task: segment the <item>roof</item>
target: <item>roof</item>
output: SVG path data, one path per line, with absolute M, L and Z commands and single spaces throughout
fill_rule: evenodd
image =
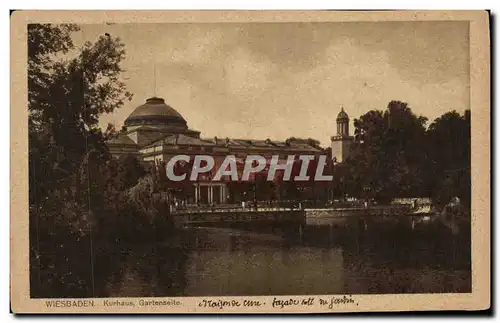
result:
M 146 102 L 135 109 L 128 117 L 125 121 L 125 126 L 147 124 L 163 124 L 167 125 L 187 127 L 186 121 L 178 111 L 166 104 L 163 98 L 153 97 L 146 100 Z
M 319 152 L 323 150 L 319 147 L 314 146 L 308 143 L 307 140 L 299 140 L 301 139 L 282 141 L 275 141 L 268 139 L 264 140 L 242 139 L 232 139 L 228 138 L 220 139 L 216 137 L 212 139 L 210 138 L 200 138 L 182 134 L 173 134 L 154 141 L 143 147 L 154 146 L 161 142 L 168 145 L 194 146 L 213 147 L 226 147 L 245 150 L 245 149 L 252 150 L 277 150 Z
M 215 146 L 215 144 L 209 141 L 208 141 L 198 138 L 181 134 L 176 134 L 178 135 L 173 135 L 165 137 L 163 140 L 164 143 L 173 145 L 177 144 L 178 145 L 182 145 L 203 146 Z
M 342 120 L 348 120 L 349 118 L 347 114 L 344 110 L 342 106 L 340 113 L 339 111 L 339 113 L 337 117 L 337 121 Z
M 137 145 L 131 138 L 124 134 L 119 134 L 119 135 L 115 137 L 108 140 L 107 143 L 107 144 L 116 145 L 123 145 L 134 146 L 136 147 Z
M 234 138 L 232 139 L 228 138 L 222 139 L 215 138 L 213 139 L 202 139 L 205 141 L 210 141 L 214 143 L 214 145 L 221 146 L 226 146 L 234 148 L 261 149 L 275 149 L 309 151 L 319 152 L 321 149 L 310 144 L 309 144 L 307 140 L 296 139 L 284 141 L 279 141 L 268 139 L 263 140 L 261 139 L 258 140 L 254 139 L 238 139 Z

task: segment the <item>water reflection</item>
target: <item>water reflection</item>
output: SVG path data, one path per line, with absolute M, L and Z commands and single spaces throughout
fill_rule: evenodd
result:
M 103 296 L 130 297 L 175 296 L 181 296 L 186 287 L 186 283 L 185 276 L 188 253 L 180 246 L 173 246 L 165 244 L 157 245 L 132 249 L 119 263 L 114 263 L 114 271 L 110 276 L 104 286 Z
M 107 296 L 220 296 L 307 294 L 423 293 L 438 292 L 471 292 L 470 266 L 470 244 L 428 229 L 422 231 L 414 230 L 410 237 L 408 231 L 391 229 L 366 231 L 328 226 L 308 226 L 299 231 L 297 227 L 283 228 L 186 228 L 174 244 L 170 241 L 159 245 L 136 248 L 121 260 L 105 285 Z

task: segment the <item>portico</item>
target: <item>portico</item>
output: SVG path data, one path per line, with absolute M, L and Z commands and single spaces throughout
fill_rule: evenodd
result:
M 226 203 L 227 187 L 225 183 L 203 182 L 194 184 L 195 190 L 195 203 L 206 204 L 222 204 Z

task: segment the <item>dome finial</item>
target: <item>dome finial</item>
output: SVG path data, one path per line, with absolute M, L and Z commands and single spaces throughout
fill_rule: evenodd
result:
M 338 115 L 337 117 L 337 121 L 344 120 L 348 120 L 349 118 L 347 114 L 344 110 L 343 106 L 341 106 L 341 110 Z

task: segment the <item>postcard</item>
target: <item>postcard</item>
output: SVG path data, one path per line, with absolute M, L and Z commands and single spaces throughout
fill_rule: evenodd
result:
M 307 313 L 479 310 L 490 308 L 490 48 L 488 11 L 21 11 L 11 13 L 11 310 L 16 313 Z

